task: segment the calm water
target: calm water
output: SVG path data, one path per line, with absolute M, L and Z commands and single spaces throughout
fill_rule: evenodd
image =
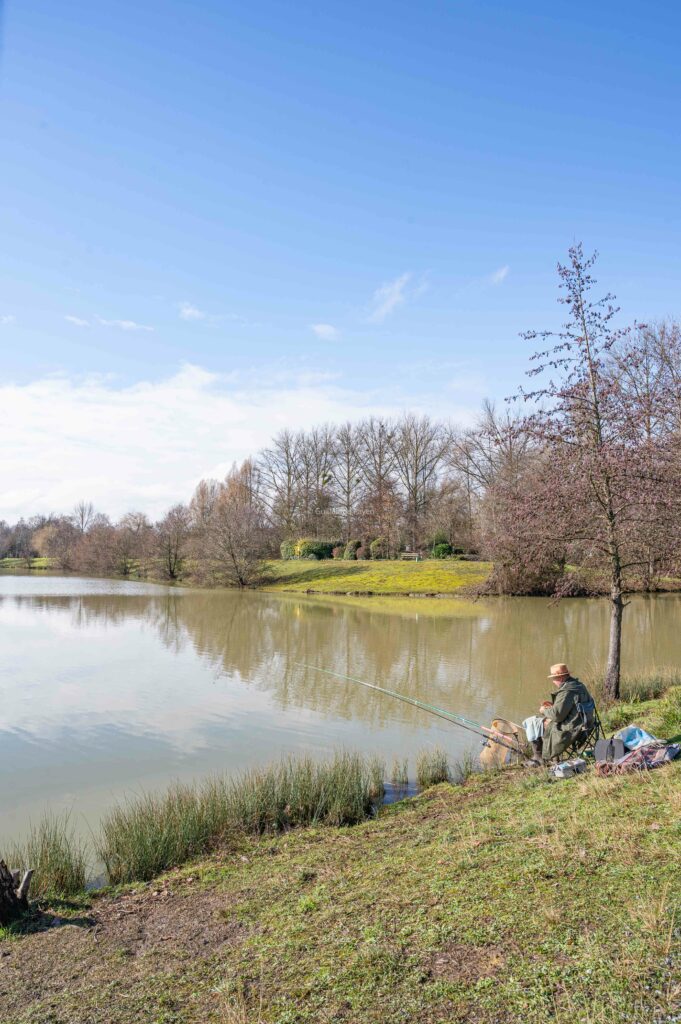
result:
M 178 590 L 138 583 L 73 578 L 2 576 L 0 580 L 0 749 L 4 784 L 0 789 L 1 833 L 18 839 L 46 807 L 71 809 L 81 828 L 95 824 L 103 808 L 122 795 L 217 771 L 232 771 L 292 752 L 323 753 L 340 746 L 410 758 L 427 744 L 442 744 L 455 756 L 480 747 L 475 737 L 395 700 L 300 666 L 315 665 L 384 685 L 485 722 L 500 714 L 517 720 L 532 712 L 549 687 L 545 676 L 551 662 L 567 660 L 577 674 L 588 674 L 605 660 L 608 605 L 600 600 L 573 600 L 552 606 L 544 599 L 511 599 L 472 603 L 445 601 L 330 600 L 286 595 Z M 626 609 L 624 657 L 627 672 L 678 664 L 681 657 L 681 596 L 638 598 Z

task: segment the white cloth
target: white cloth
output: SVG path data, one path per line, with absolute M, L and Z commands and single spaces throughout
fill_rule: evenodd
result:
M 544 717 L 536 714 L 525 719 L 522 724 L 529 742 L 535 741 L 543 737 L 544 731 Z

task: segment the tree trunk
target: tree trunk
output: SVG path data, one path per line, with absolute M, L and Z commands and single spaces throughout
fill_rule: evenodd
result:
M 5 926 L 18 919 L 28 908 L 28 891 L 33 873 L 32 869 L 26 872 L 20 885 L 18 873 L 11 873 L 4 860 L 0 860 L 0 926 Z
M 611 611 L 608 658 L 604 686 L 604 695 L 608 701 L 613 701 L 619 699 L 620 693 L 621 649 L 622 619 L 624 604 L 622 592 L 620 587 L 613 587 L 611 594 Z

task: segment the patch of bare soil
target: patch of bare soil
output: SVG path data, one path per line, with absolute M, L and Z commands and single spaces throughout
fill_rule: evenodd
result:
M 502 969 L 507 960 L 508 950 L 499 945 L 482 946 L 482 947 L 451 943 L 434 954 L 430 963 L 429 974 L 434 979 L 467 984 L 473 984 L 480 978 L 492 976 Z
M 61 1016 L 59 996 L 67 987 L 71 996 L 79 992 L 91 1006 L 92 992 L 99 987 L 109 987 L 113 976 L 120 991 L 135 988 L 146 974 L 175 965 L 207 959 L 229 946 L 237 946 L 247 937 L 248 929 L 235 918 L 233 905 L 223 892 L 199 889 L 190 878 L 171 879 L 160 887 L 96 899 L 88 916 L 72 919 L 59 917 L 58 913 L 43 913 L 36 920 L 33 934 L 0 943 L 0 1022 L 16 1017 L 38 1002 L 45 1014 L 53 1007 L 56 1016 L 40 1018 L 45 1020 L 94 1021 L 100 1017 Z

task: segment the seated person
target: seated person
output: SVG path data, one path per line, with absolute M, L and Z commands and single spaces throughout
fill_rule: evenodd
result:
M 532 746 L 536 758 L 546 761 L 555 760 L 582 736 L 593 727 L 595 715 L 595 704 L 585 685 L 571 675 L 566 664 L 556 664 L 551 667 L 549 678 L 553 680 L 556 690 L 552 695 L 550 700 L 542 703 L 538 712 L 543 719 L 543 736 L 532 740 Z

